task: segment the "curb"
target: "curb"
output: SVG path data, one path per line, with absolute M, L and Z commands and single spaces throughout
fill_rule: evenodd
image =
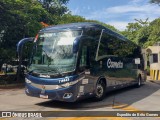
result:
M 160 81 L 150 80 L 150 82 L 160 85 Z
M 152 80 L 160 80 L 160 70 L 152 70 L 151 68 L 150 72 L 150 76 Z

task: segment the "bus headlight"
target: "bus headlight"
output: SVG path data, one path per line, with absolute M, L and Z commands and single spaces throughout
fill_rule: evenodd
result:
M 59 85 L 59 87 L 68 87 L 75 84 L 79 82 L 79 80 L 74 80 L 76 81 L 69 82 Z
M 25 78 L 25 82 L 29 84 L 31 84 L 31 81 L 29 79 Z

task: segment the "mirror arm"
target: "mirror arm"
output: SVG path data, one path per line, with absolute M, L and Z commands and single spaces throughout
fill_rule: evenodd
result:
M 20 40 L 17 44 L 17 50 L 16 50 L 18 57 L 18 62 L 19 60 L 17 71 L 17 82 L 20 78 L 21 67 L 22 61 L 22 55 L 23 45 L 28 42 L 33 42 L 34 38 L 32 37 L 30 38 L 25 38 Z

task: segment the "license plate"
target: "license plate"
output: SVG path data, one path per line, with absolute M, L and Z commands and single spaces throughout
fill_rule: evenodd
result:
M 44 95 L 40 94 L 40 98 L 48 99 L 48 95 Z

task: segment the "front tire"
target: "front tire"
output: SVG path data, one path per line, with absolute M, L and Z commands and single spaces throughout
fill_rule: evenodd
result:
M 106 87 L 105 83 L 101 80 L 97 82 L 95 92 L 95 99 L 98 101 L 100 101 L 104 99 L 105 95 L 106 91 L 105 93 Z

